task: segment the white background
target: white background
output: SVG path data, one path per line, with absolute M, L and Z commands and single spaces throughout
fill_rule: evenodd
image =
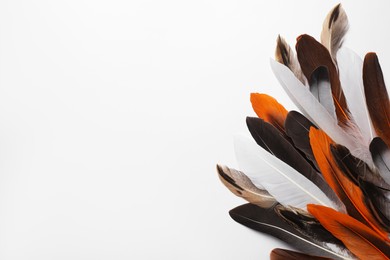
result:
M 99 0 L 35 1 L 1 0 L 0 5 L 0 259 L 267 259 L 271 248 L 284 245 L 270 238 L 254 232 L 232 221 L 228 215 L 228 210 L 245 202 L 231 194 L 219 181 L 215 169 L 215 163 L 221 163 L 236 167 L 232 139 L 235 133 L 246 132 L 245 117 L 253 114 L 249 100 L 249 92 L 263 92 L 274 95 L 288 108 L 293 108 L 269 69 L 269 58 L 273 56 L 276 36 L 280 33 L 293 45 L 298 34 L 308 33 L 318 38 L 325 15 L 338 1 L 216 1 L 137 1 Z M 352 24 L 345 44 L 361 55 L 368 51 L 377 51 L 385 74 L 390 75 L 389 5 L 386 1 L 351 1 L 342 2 Z

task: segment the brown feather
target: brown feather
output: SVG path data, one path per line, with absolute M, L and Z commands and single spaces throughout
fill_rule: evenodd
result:
M 331 85 L 331 89 L 337 117 L 338 121 L 341 126 L 347 126 L 350 119 L 350 113 L 347 104 L 346 99 L 342 90 L 341 85 L 336 67 L 333 62 L 329 52 L 323 45 L 318 42 L 312 37 L 308 35 L 302 35 L 298 37 L 296 47 L 299 62 L 301 66 L 303 72 L 306 78 L 311 78 L 312 74 L 318 67 L 323 66 L 328 69 L 329 77 Z
M 363 67 L 363 81 L 367 107 L 370 115 L 371 120 L 377 135 L 382 138 L 385 143 L 390 147 L 390 104 L 389 99 L 384 80 L 382 72 L 377 55 L 374 53 L 368 53 L 365 57 Z

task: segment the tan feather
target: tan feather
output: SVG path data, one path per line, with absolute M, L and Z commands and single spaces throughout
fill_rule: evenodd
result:
M 279 63 L 283 64 L 288 67 L 299 80 L 305 85 L 307 81 L 301 69 L 300 65 L 296 56 L 294 52 L 290 46 L 287 43 L 284 38 L 283 38 L 279 35 L 277 39 L 277 46 L 275 52 L 275 58 Z
M 229 168 L 226 166 L 217 165 L 217 169 L 219 177 L 222 182 L 231 192 L 240 197 L 241 197 L 251 203 L 264 208 L 268 208 L 274 205 L 276 201 L 267 191 L 257 188 L 247 176 L 242 172 Z
M 329 51 L 331 55 L 333 61 L 336 66 L 338 61 L 336 59 L 337 53 L 343 43 L 344 38 L 349 28 L 347 15 L 341 5 L 339 4 L 333 8 L 328 14 L 323 24 L 323 28 L 321 34 L 321 42 Z

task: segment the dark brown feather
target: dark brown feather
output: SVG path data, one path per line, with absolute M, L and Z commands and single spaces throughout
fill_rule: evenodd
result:
M 305 236 L 296 230 L 277 215 L 273 207 L 267 209 L 258 207 L 252 204 L 245 204 L 231 210 L 229 213 L 232 218 L 237 222 L 247 227 L 273 236 L 287 243 L 296 249 L 307 253 L 325 257 L 330 257 L 333 259 L 342 259 L 343 257 L 324 248 L 319 245 L 317 245 L 315 241 L 309 237 Z
M 365 57 L 363 67 L 363 81 L 367 107 L 370 115 L 371 121 L 376 132 L 378 136 L 382 138 L 387 145 L 390 146 L 390 104 L 389 99 L 384 80 L 382 72 L 377 55 L 374 53 L 368 53 Z
M 347 124 L 350 120 L 349 111 L 345 97 L 343 92 L 341 86 L 337 70 L 333 62 L 329 52 L 322 44 L 318 42 L 312 37 L 308 35 L 302 35 L 298 37 L 296 47 L 298 59 L 302 70 L 306 78 L 312 78 L 312 74 L 318 67 L 323 66 L 327 68 L 329 73 L 329 77 L 331 85 L 331 89 L 332 93 L 338 121 L 341 126 L 347 126 Z

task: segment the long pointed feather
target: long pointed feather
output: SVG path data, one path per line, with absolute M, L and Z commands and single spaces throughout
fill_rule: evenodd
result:
M 302 35 L 297 38 L 296 48 L 299 62 L 301 66 L 303 72 L 306 78 L 311 78 L 313 73 L 318 67 L 323 66 L 327 68 L 329 75 L 329 77 L 333 99 L 335 105 L 335 109 L 338 121 L 340 126 L 348 126 L 350 119 L 349 111 L 344 94 L 342 89 L 337 70 L 327 49 L 323 45 L 318 42 L 312 37 L 308 35 Z
M 274 205 L 276 201 L 267 191 L 257 188 L 244 173 L 231 168 L 225 166 L 217 165 L 217 169 L 220 179 L 225 186 L 233 193 L 238 196 L 243 198 L 249 202 L 253 204 L 261 207 L 268 208 Z
M 311 214 L 314 215 L 317 220 L 336 237 L 342 241 L 351 252 L 361 259 L 390 259 L 390 245 L 372 230 L 357 220 L 345 214 L 341 213 L 329 208 L 317 205 L 308 205 L 308 209 Z
M 345 132 L 342 128 L 338 126 L 334 119 L 329 114 L 319 103 L 305 86 L 292 74 L 290 70 L 283 65 L 275 61 L 271 60 L 271 66 L 274 73 L 280 83 L 292 100 L 308 119 L 326 132 L 335 142 L 347 147 L 353 155 L 361 159 L 370 165 L 372 165 L 372 159 L 367 147 L 358 139 L 354 136 Z
M 368 144 L 374 137 L 375 130 L 373 129 L 370 118 L 365 101 L 365 96 L 364 91 L 362 74 L 363 66 L 363 61 L 356 53 L 351 50 L 347 48 L 343 47 L 337 54 L 339 73 L 341 84 L 351 113 L 356 123 L 361 131 L 365 141 Z
M 365 57 L 363 67 L 363 79 L 366 101 L 366 102 L 371 119 L 373 125 L 378 136 L 382 138 L 385 143 L 390 147 L 390 103 L 384 80 L 381 68 L 378 59 L 377 55 L 374 53 L 368 53 Z
M 349 215 L 364 223 L 369 225 L 379 233 L 384 239 L 388 239 L 386 234 L 378 223 L 365 204 L 363 194 L 359 187 L 353 183 L 350 179 L 346 177 L 335 161 L 331 153 L 330 147 L 333 142 L 323 131 L 311 128 L 310 133 L 310 142 L 316 159 L 323 175 L 328 183 L 333 189 L 345 205 Z
M 302 72 L 300 65 L 296 56 L 291 48 L 283 38 L 279 35 L 277 39 L 277 46 L 275 52 L 275 59 L 279 62 L 287 66 L 294 74 L 303 84 L 306 84 L 306 79 Z
M 258 184 L 263 187 L 279 202 L 284 205 L 290 205 L 299 208 L 305 208 L 307 204 L 312 203 L 329 206 L 341 210 L 339 206 L 334 203 L 314 184 L 291 167 L 274 156 L 253 142 L 250 138 L 241 135 L 235 137 L 235 145 L 236 157 L 240 167 L 257 187 Z
M 314 170 L 313 168 L 296 149 L 292 144 L 283 137 L 277 129 L 270 124 L 259 118 L 247 117 L 246 122 L 252 136 L 255 140 L 263 149 L 268 150 L 272 154 L 293 168 L 304 176 L 324 192 L 328 198 L 334 202 L 340 208 L 344 208 L 344 206 L 334 192 L 322 177 L 320 173 Z
M 316 244 L 311 238 L 305 236 L 297 231 L 280 218 L 275 212 L 273 208 L 264 209 L 251 204 L 245 204 L 233 209 L 229 212 L 230 216 L 237 222 L 250 228 L 273 236 L 289 244 L 298 250 L 304 251 L 310 254 L 314 254 L 319 256 L 330 257 L 333 259 L 345 259 L 345 255 L 340 255 L 328 249 Z
M 289 136 L 293 142 L 295 147 L 305 154 L 306 158 L 310 160 L 316 169 L 319 170 L 319 168 L 315 159 L 310 145 L 309 134 L 310 127 L 315 127 L 315 125 L 303 115 L 296 111 L 290 111 L 287 116 L 285 122 L 285 128 L 287 136 Z
M 334 63 L 337 64 L 337 57 L 336 59 L 337 52 L 343 44 L 344 37 L 348 30 L 348 19 L 346 14 L 340 3 L 338 5 L 331 10 L 328 14 L 323 24 L 323 28 L 321 34 L 321 42 L 329 51 L 332 57 Z

